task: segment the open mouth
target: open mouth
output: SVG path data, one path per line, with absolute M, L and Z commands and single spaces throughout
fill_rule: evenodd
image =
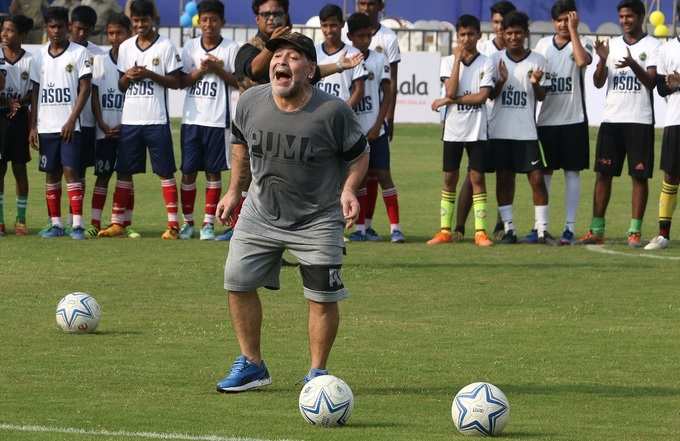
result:
M 274 72 L 274 76 L 276 80 L 288 80 L 292 79 L 292 75 L 291 72 L 285 69 L 278 69 Z

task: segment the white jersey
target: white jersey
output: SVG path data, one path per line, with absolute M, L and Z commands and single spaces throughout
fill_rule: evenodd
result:
M 167 92 L 165 87 L 149 79 L 131 82 L 126 93 L 122 117 L 122 125 L 155 125 L 168 124 Z M 135 66 L 143 66 L 159 75 L 167 75 L 179 71 L 182 67 L 181 57 L 170 40 L 166 37 L 158 35 L 155 41 L 148 48 L 141 50 L 137 43 L 137 36 L 132 37 L 121 44 L 118 57 L 118 70 L 122 73 Z
M 470 142 L 487 140 L 487 109 L 485 104 L 473 105 L 452 104 L 446 107 L 443 140 L 449 142 Z M 461 63 L 459 75 L 459 83 L 456 97 L 478 93 L 483 88 L 493 88 L 495 72 L 491 59 L 480 53 L 468 64 Z M 449 79 L 453 69 L 454 57 L 449 56 L 442 59 L 440 76 L 443 82 Z
M 39 84 L 37 127 L 39 133 L 59 133 L 70 116 L 76 104 L 80 79 L 91 77 L 92 71 L 88 53 L 82 46 L 71 43 L 57 56 L 49 55 L 49 43 L 41 47 L 33 61 L 30 76 L 32 82 Z M 76 132 L 80 130 L 80 122 L 78 118 L 75 127 Z
M 33 61 L 32 55 L 26 51 L 13 63 L 6 59 L 4 55 L 4 51 L 2 51 L 0 61 L 0 71 L 3 71 L 5 78 L 5 88 L 0 93 L 0 101 L 7 102 L 12 99 L 22 101 L 28 96 L 32 88 L 30 77 L 31 68 Z
M 494 37 L 490 39 L 477 42 L 477 50 L 482 54 L 488 57 L 492 57 L 495 53 L 503 51 L 503 48 L 500 48 L 496 45 Z
M 680 72 L 680 42 L 679 38 L 674 38 L 661 46 L 658 51 L 657 64 L 657 74 L 666 76 L 675 72 Z M 667 103 L 665 127 L 676 126 L 680 125 L 680 91 L 676 91 L 665 98 Z
M 558 47 L 553 36 L 541 38 L 534 50 L 545 57 L 548 66 L 545 72 L 546 78 L 549 82 L 546 97 L 542 103 L 537 122 L 537 126 L 558 126 L 582 123 L 586 121 L 585 100 L 585 88 L 584 77 L 586 68 L 579 68 L 574 61 L 573 46 L 570 40 L 563 47 Z M 590 39 L 582 38 L 581 44 L 592 60 L 593 50 L 593 45 Z
M 364 96 L 354 109 L 364 134 L 367 134 L 376 122 L 379 114 L 381 101 L 381 86 L 384 81 L 390 81 L 390 66 L 386 58 L 383 54 L 370 50 L 363 63 L 367 73 Z M 385 133 L 384 123 L 380 131 L 380 137 Z
M 652 91 L 646 88 L 638 79 L 632 69 L 628 67 L 617 69 L 616 64 L 626 56 L 629 48 L 633 57 L 641 67 L 645 69 L 656 66 L 655 58 L 660 42 L 655 38 L 647 35 L 634 44 L 628 45 L 621 36 L 609 39 L 609 56 L 606 63 L 608 69 L 607 86 L 607 93 L 603 118 L 603 122 L 653 124 L 654 119 Z
M 98 91 L 99 104 L 103 121 L 108 126 L 112 128 L 121 125 L 122 114 L 125 95 L 120 90 L 118 86 L 119 74 L 116 61 L 112 57 L 111 52 L 95 57 L 93 69 L 93 77 L 92 84 L 97 87 Z M 97 139 L 102 139 L 106 137 L 104 133 L 97 125 Z
M 229 127 L 230 117 L 229 111 L 230 97 L 230 88 L 216 73 L 208 73 L 186 89 L 184 104 L 183 124 L 187 124 L 221 128 Z M 187 74 L 200 67 L 202 60 L 211 55 L 219 59 L 225 71 L 234 73 L 234 62 L 239 48 L 238 44 L 230 40 L 222 38 L 219 44 L 212 49 L 208 50 L 203 47 L 200 37 L 187 41 L 182 51 L 182 71 Z
M 537 134 L 535 118 L 536 99 L 530 78 L 534 70 L 540 69 L 545 72 L 546 62 L 543 56 L 531 50 L 521 61 L 513 61 L 508 55 L 506 50 L 495 54 L 492 58 L 494 66 L 498 65 L 502 58 L 508 70 L 508 79 L 503 88 L 500 95 L 495 98 L 493 107 L 489 120 L 489 139 L 520 140 L 537 140 Z M 545 87 L 549 85 L 544 75 L 540 85 Z
M 354 81 L 367 77 L 368 74 L 365 69 L 363 62 L 354 68 L 346 70 L 341 73 L 336 73 L 323 78 L 315 85 L 320 89 L 345 101 L 349 99 L 351 95 L 351 88 Z M 323 44 L 316 45 L 317 65 L 323 65 L 334 64 L 340 59 L 340 55 L 346 50 L 345 57 L 350 57 L 359 52 L 358 50 L 351 46 L 345 45 L 339 50 L 332 54 L 328 54 L 324 49 Z
M 373 35 L 369 49 L 385 55 L 389 64 L 401 62 L 401 55 L 397 36 L 395 32 L 391 29 L 381 25 Z M 345 43 L 351 45 L 351 41 L 347 38 L 348 28 L 346 23 L 342 31 L 342 38 Z
M 91 95 L 90 95 L 81 113 L 80 120 L 81 118 L 81 125 L 84 127 L 96 127 L 96 120 L 93 113 L 92 108 L 91 99 Z M 87 45 L 81 45 L 88 51 L 89 57 L 90 65 L 94 67 L 94 58 L 102 55 L 107 54 L 105 50 L 91 42 L 87 42 Z

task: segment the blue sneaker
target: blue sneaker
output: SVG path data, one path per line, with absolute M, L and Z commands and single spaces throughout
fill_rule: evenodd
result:
M 264 361 L 259 365 L 249 362 L 244 355 L 240 355 L 232 365 L 228 376 L 218 381 L 215 389 L 219 392 L 240 392 L 269 385 L 272 381 Z
M 571 230 L 565 229 L 559 241 L 560 245 L 571 245 L 573 244 L 575 240 L 574 234 Z
M 65 233 L 63 228 L 58 226 L 51 226 L 39 235 L 43 238 L 53 238 L 60 237 L 64 236 Z
M 521 241 L 521 243 L 530 244 L 535 244 L 539 243 L 539 238 L 538 233 L 536 229 L 532 229 L 530 233 L 525 236 Z
M 320 376 L 327 375 L 328 375 L 328 370 L 326 369 L 311 368 L 306 376 L 303 379 L 301 383 L 306 384 L 313 379 Z
M 350 242 L 357 241 L 368 241 L 367 236 L 365 232 L 362 232 L 357 230 L 350 234 L 348 238 Z
M 370 227 L 366 229 L 366 240 L 371 241 L 380 241 L 381 239 L 377 232 L 372 228 Z
M 403 234 L 400 230 L 394 230 L 391 234 L 391 242 L 394 243 L 403 243 L 405 242 L 405 238 Z
M 74 240 L 85 240 L 85 229 L 81 227 L 74 227 L 69 234 L 70 238 Z
M 221 234 L 215 236 L 214 240 L 219 241 L 230 241 L 233 235 L 233 228 L 229 228 L 226 230 Z
M 186 223 L 184 223 L 181 228 L 179 234 L 179 238 L 182 240 L 188 240 L 193 238 L 194 230 L 194 229 L 193 225 Z
M 201 228 L 200 233 L 200 240 L 215 240 L 214 224 L 207 223 Z

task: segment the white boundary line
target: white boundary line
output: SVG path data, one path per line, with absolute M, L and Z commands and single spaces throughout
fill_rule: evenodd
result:
M 102 437 L 140 438 L 166 440 L 189 441 L 275 441 L 273 440 L 243 437 L 226 437 L 215 435 L 195 435 L 179 433 L 148 432 L 144 432 L 97 430 L 93 430 L 74 428 L 67 428 L 37 425 L 23 425 L 4 423 L 0 423 L 0 431 L 38 433 L 61 434 L 82 435 Z M 297 441 L 295 440 L 279 439 L 278 441 Z
M 655 259 L 668 260 L 672 260 L 676 261 L 680 260 L 680 256 L 664 256 L 656 254 L 638 253 L 628 253 L 607 249 L 602 245 L 586 245 L 586 249 L 590 251 L 599 253 L 604 254 L 617 255 L 629 257 L 639 257 Z

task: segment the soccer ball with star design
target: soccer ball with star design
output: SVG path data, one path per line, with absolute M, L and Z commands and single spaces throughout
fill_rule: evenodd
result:
M 95 331 L 101 318 L 101 309 L 95 298 L 86 293 L 78 292 L 67 294 L 67 295 L 60 300 L 57 306 L 56 313 L 56 321 L 60 328 L 66 332 L 71 333 L 87 333 Z
M 457 429 L 464 435 L 481 436 L 493 436 L 500 435 L 509 421 L 510 411 L 510 406 L 506 396 L 500 389 L 492 384 L 483 382 L 476 382 L 463 387 L 454 397 L 452 405 L 452 419 Z
M 314 378 L 304 385 L 299 397 L 299 410 L 306 421 L 311 424 L 326 427 L 342 426 L 346 424 L 352 413 L 354 401 L 353 393 L 350 388 L 343 380 L 331 375 L 323 375 Z

